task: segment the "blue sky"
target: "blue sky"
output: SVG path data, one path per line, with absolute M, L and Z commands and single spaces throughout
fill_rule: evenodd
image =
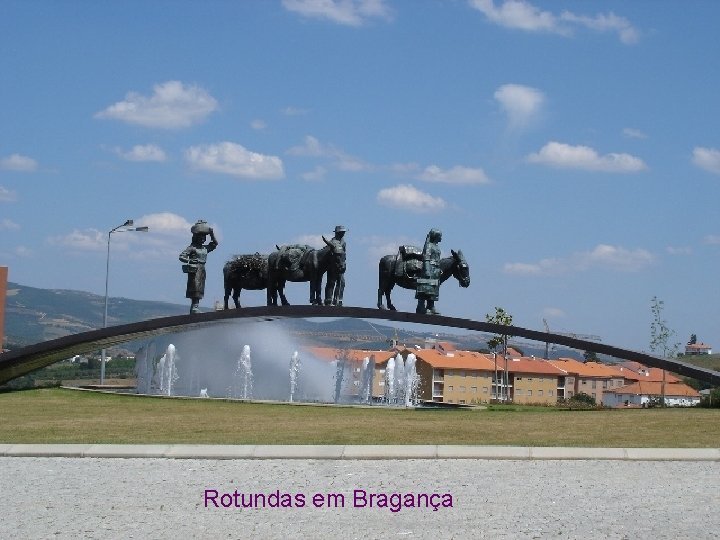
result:
M 151 231 L 112 234 L 109 295 L 184 303 L 184 278 L 176 255 L 190 242 L 189 226 L 199 218 L 214 224 L 221 246 L 209 256 L 205 308 L 222 298 L 222 265 L 233 253 L 269 252 L 275 244 L 302 242 L 316 245 L 340 223 L 349 227 L 346 306 L 374 306 L 376 301 L 378 259 L 408 242 L 421 245 L 430 227 L 443 230 L 442 255 L 461 248 L 471 266 L 472 285 L 462 290 L 453 279 L 443 285 L 438 306 L 443 314 L 480 320 L 500 305 L 522 326 L 542 330 L 544 317 L 552 330 L 601 335 L 605 343 L 647 350 L 652 296 L 665 300 L 665 319 L 683 344 L 691 333 L 719 348 L 720 223 L 716 220 L 720 183 L 719 3 L 654 1 L 353 0 L 50 2 L 5 0 L 0 7 L 0 262 L 10 267 L 10 280 L 29 286 L 76 289 L 104 294 L 107 232 L 130 217 Z M 396 288 L 393 298 L 399 309 L 414 310 L 413 292 Z M 290 302 L 305 303 L 307 284 L 288 284 Z M 244 305 L 264 304 L 264 294 L 242 292 Z

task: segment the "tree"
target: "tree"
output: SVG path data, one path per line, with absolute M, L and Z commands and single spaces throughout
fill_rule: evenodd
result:
M 653 353 L 658 354 L 663 358 L 673 358 L 677 356 L 680 343 L 671 344 L 670 342 L 675 332 L 668 327 L 667 322 L 662 316 L 662 312 L 664 308 L 664 301 L 660 300 L 655 295 L 651 301 L 651 311 L 653 318 L 650 326 L 651 330 L 650 349 Z M 661 387 L 662 395 L 661 406 L 665 406 L 665 370 L 663 370 L 663 379 Z
M 572 405 L 576 405 L 580 404 L 582 405 L 596 407 L 596 402 L 595 398 L 584 392 L 579 392 L 569 399 L 569 403 Z
M 492 350 L 494 355 L 497 348 L 502 345 L 502 352 L 505 363 L 504 376 L 505 398 L 509 401 L 509 394 L 507 364 L 507 354 L 508 334 L 504 332 L 496 335 L 488 341 L 488 347 Z M 492 316 L 486 313 L 486 322 L 506 326 L 512 325 L 512 316 L 500 307 L 495 307 L 495 314 Z M 497 386 L 497 365 L 496 363 L 495 382 Z
M 655 296 L 651 299 L 651 310 L 653 318 L 651 325 L 651 333 L 650 348 L 651 352 L 658 354 L 663 358 L 672 358 L 676 357 L 680 346 L 680 342 L 674 343 L 670 343 L 671 339 L 675 335 L 675 331 L 669 328 L 666 321 L 662 316 L 662 312 L 664 308 L 664 301 L 660 300 Z
M 583 354 L 584 362 L 596 362 L 598 361 L 597 354 L 593 351 L 586 350 Z
M 697 342 L 697 338 L 696 334 L 691 334 L 690 338 L 688 342 L 688 345 L 695 345 Z

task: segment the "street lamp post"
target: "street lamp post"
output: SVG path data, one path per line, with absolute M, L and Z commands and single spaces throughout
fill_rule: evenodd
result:
M 109 274 L 110 252 L 110 244 L 112 232 L 128 232 L 133 231 L 146 232 L 150 229 L 146 226 L 140 227 L 133 227 L 134 223 L 132 219 L 128 219 L 125 223 L 114 228 L 108 232 L 107 245 L 106 270 L 105 291 L 104 307 L 103 328 L 107 328 L 108 308 L 108 296 Z M 100 384 L 103 385 L 105 380 L 106 351 L 104 347 L 101 351 L 101 359 Z

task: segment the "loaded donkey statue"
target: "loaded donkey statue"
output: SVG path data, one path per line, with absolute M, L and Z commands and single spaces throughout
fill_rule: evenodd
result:
M 347 228 L 338 225 L 335 229 L 335 235 L 330 241 L 323 237 L 326 246 L 318 250 L 310 246 L 302 244 L 276 246 L 277 250 L 268 255 L 255 254 L 235 256 L 225 264 L 223 270 L 225 294 L 224 299 L 224 308 L 228 310 L 228 301 L 231 294 L 236 308 L 241 307 L 239 300 L 241 289 L 254 290 L 267 289 L 266 297 L 267 305 L 277 305 L 279 296 L 281 305 L 290 305 L 284 292 L 285 282 L 310 282 L 310 303 L 314 305 L 322 305 L 321 292 L 322 276 L 327 273 L 327 284 L 325 288 L 325 305 L 341 305 L 345 282 L 346 258 L 345 244 L 343 237 Z
M 452 257 L 442 258 L 438 245 L 442 238 L 442 232 L 433 228 L 428 234 L 422 250 L 414 246 L 404 245 L 399 247 L 398 253 L 382 257 L 379 263 L 378 308 L 384 309 L 383 300 L 384 294 L 388 309 L 396 310 L 390 299 L 391 292 L 395 285 L 416 291 L 415 297 L 418 301 L 416 312 L 422 314 L 439 314 L 434 305 L 439 297 L 439 286 L 451 276 L 457 279 L 461 287 L 465 288 L 470 285 L 469 266 L 461 251 L 451 250 Z

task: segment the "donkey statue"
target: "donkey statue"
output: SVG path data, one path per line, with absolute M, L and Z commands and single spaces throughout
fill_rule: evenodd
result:
M 284 294 L 284 289 L 286 281 L 295 282 L 310 282 L 310 295 L 309 302 L 313 305 L 322 305 L 321 292 L 322 277 L 327 271 L 336 276 L 344 274 L 346 267 L 346 254 L 341 242 L 329 241 L 323 237 L 326 246 L 318 250 L 306 245 L 296 245 L 276 246 L 277 250 L 268 256 L 268 305 L 277 305 L 277 296 L 279 295 L 283 306 L 289 304 Z
M 251 290 L 261 290 L 267 288 L 268 274 L 268 255 L 256 253 L 250 254 L 236 255 L 224 264 L 223 270 L 224 292 L 224 309 L 228 309 L 228 303 L 231 293 L 234 303 L 236 309 L 241 307 L 239 299 L 242 289 Z M 267 300 L 269 306 L 269 296 Z
M 384 294 L 387 305 L 387 309 L 396 310 L 390 299 L 391 292 L 396 284 L 402 288 L 416 290 L 417 280 L 421 273 L 422 267 L 422 250 L 412 246 L 401 246 L 397 254 L 387 255 L 381 258 L 379 264 L 379 280 L 377 305 L 378 309 L 384 309 L 383 300 Z M 439 281 L 440 285 L 451 276 L 457 279 L 461 287 L 465 288 L 470 285 L 470 276 L 468 264 L 461 251 L 451 251 L 452 256 L 440 259 L 440 276 Z

